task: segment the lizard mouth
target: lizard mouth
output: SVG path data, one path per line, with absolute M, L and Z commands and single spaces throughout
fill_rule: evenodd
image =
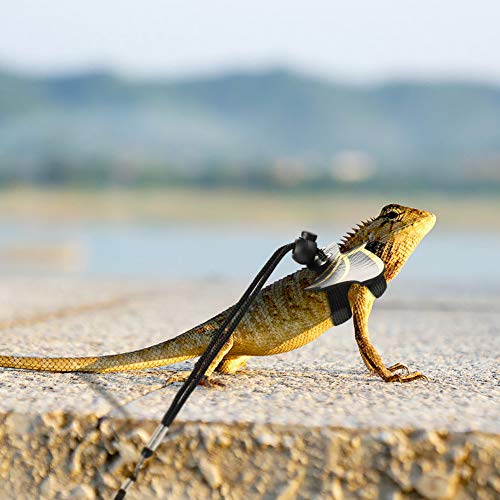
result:
M 423 215 L 423 216 L 415 221 L 412 225 L 412 226 L 420 229 L 424 226 L 427 230 L 427 232 L 431 230 L 434 226 L 436 222 L 436 215 L 430 212 L 426 212 L 422 211 Z
M 398 232 L 407 232 L 409 237 L 411 235 L 413 236 L 419 234 L 423 237 L 433 228 L 436 222 L 436 215 L 430 212 L 421 211 L 423 215 L 416 220 L 409 223 L 403 226 Z

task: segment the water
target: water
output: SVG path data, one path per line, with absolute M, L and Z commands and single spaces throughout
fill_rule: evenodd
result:
M 171 279 L 210 278 L 250 280 L 277 247 L 293 239 L 301 230 L 259 228 L 255 226 L 248 228 L 190 225 L 122 223 L 46 224 L 8 221 L 0 224 L 0 270 L 5 274 L 69 274 L 85 276 L 138 278 L 143 279 Z M 474 233 L 473 237 L 464 231 L 454 232 L 436 228 L 426 238 L 417 249 L 398 279 L 401 283 L 426 284 L 449 286 L 497 286 L 500 281 L 500 267 L 497 260 L 500 255 L 500 234 Z M 319 231 L 321 245 L 336 240 L 343 234 L 342 228 L 327 227 Z M 279 268 L 279 276 L 297 270 L 297 265 L 288 257 Z

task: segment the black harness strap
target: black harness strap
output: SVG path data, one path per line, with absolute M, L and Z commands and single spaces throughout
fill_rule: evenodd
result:
M 332 321 L 335 326 L 339 325 L 349 320 L 352 316 L 352 312 L 348 297 L 348 293 L 350 288 L 355 282 L 367 287 L 376 298 L 379 298 L 384 293 L 387 288 L 387 283 L 382 272 L 380 275 L 363 282 L 352 281 L 336 284 L 326 290 L 327 297 L 330 308 Z
M 352 282 L 348 282 L 346 283 L 341 283 L 330 288 L 326 292 L 327 297 L 330 309 L 331 317 L 333 325 L 337 326 L 347 321 L 352 317 L 352 313 L 348 298 L 348 292 Z

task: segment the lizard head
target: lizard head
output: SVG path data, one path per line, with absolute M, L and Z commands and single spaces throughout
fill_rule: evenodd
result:
M 408 258 L 422 239 L 434 226 L 436 217 L 433 213 L 396 204 L 391 204 L 383 207 L 379 215 L 360 224 L 345 236 L 339 245 L 341 252 L 346 252 L 360 245 L 366 244 L 366 248 L 381 258 L 385 265 L 385 277 L 387 281 L 395 277 Z

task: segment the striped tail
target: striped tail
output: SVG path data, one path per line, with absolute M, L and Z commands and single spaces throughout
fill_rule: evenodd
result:
M 114 372 L 138 370 L 167 365 L 193 358 L 200 355 L 206 347 L 206 337 L 195 333 L 195 329 L 168 340 L 150 347 L 126 353 L 93 357 L 35 357 L 13 356 L 0 356 L 0 367 L 38 371 L 61 372 Z

